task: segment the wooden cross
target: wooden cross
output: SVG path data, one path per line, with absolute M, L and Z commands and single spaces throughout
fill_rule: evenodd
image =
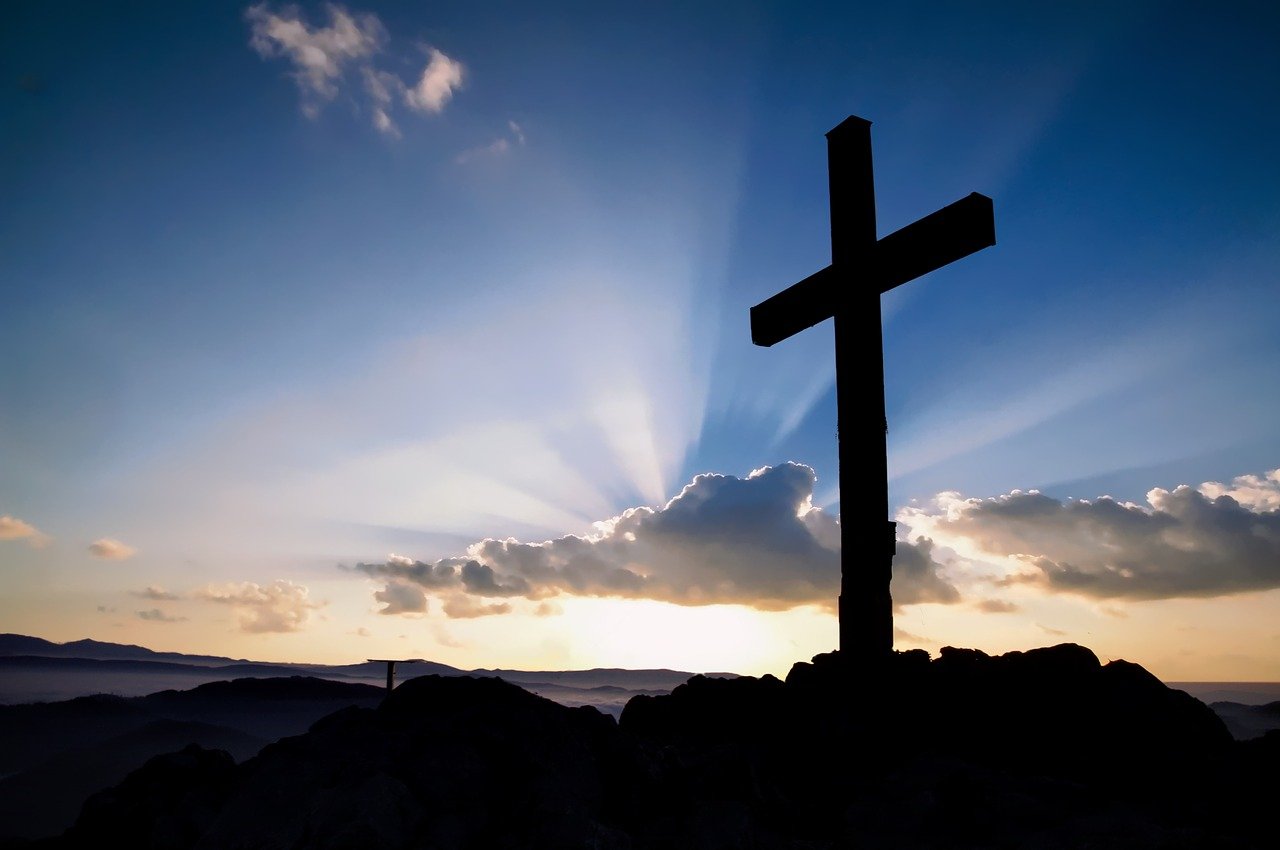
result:
M 841 523 L 841 585 L 838 603 L 840 652 L 843 660 L 874 661 L 893 652 L 891 585 L 896 523 L 885 521 L 888 510 L 887 446 L 880 297 L 884 292 L 996 243 L 992 200 L 976 192 L 877 241 L 870 122 L 852 115 L 827 134 L 832 254 L 832 264 L 750 309 L 752 342 L 767 347 L 834 316 Z
M 387 665 L 386 682 L 386 687 L 389 694 L 394 689 L 394 679 L 395 665 L 398 663 L 416 663 L 422 659 L 366 659 L 371 663 L 384 663 Z

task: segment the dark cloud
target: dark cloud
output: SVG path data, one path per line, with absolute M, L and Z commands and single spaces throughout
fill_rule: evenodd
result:
M 663 600 L 688 605 L 739 603 L 766 610 L 780 610 L 811 603 L 833 608 L 840 583 L 839 526 L 835 518 L 811 504 L 816 477 L 811 467 L 790 463 L 756 471 L 744 478 L 711 474 L 699 475 L 663 508 L 636 507 L 597 525 L 596 535 L 568 536 L 538 543 L 489 539 L 469 546 L 466 555 L 428 563 L 394 555 L 382 564 L 358 564 L 355 569 L 390 582 L 410 582 L 425 590 L 487 598 L 525 598 L 537 601 L 562 594 Z M 897 604 L 959 601 L 958 591 L 939 576 L 929 540 L 899 542 L 892 591 Z
M 995 599 L 984 599 L 975 603 L 975 607 L 986 613 L 1013 613 L 1020 610 L 1019 606 L 1014 603 L 1005 600 Z
M 984 553 L 1015 557 L 1026 569 L 1006 580 L 1010 583 L 1029 583 L 1093 598 L 1147 600 L 1181 597 L 1211 597 L 1280 587 L 1280 477 L 1273 472 L 1263 476 L 1243 476 L 1230 485 L 1210 484 L 1150 490 L 1146 505 L 1118 502 L 1110 498 L 1060 501 L 1038 492 L 1019 492 L 987 500 L 940 496 L 939 513 L 916 509 L 903 513 L 906 523 L 930 529 L 935 538 L 951 543 L 962 538 Z
M 927 538 L 921 538 L 913 543 L 898 540 L 893 561 L 893 577 L 891 583 L 891 592 L 895 607 L 929 602 L 952 604 L 960 601 L 960 593 L 938 574 L 938 563 L 932 557 L 934 546 L 933 541 Z

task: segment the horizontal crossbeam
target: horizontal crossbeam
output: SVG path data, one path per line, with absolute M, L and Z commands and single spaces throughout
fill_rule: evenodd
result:
M 844 294 L 840 290 L 855 278 L 865 280 L 881 294 L 957 260 L 995 244 L 993 201 L 977 192 L 967 196 L 877 241 L 867 257 L 860 259 L 860 269 L 839 269 L 830 265 L 755 306 L 750 310 L 752 343 L 762 346 L 770 346 L 834 315 Z

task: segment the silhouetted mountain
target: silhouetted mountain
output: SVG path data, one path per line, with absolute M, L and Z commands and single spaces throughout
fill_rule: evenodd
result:
M 820 848 L 833 847 L 1271 847 L 1270 811 L 1280 786 L 1280 732 L 1237 744 L 1209 708 L 1125 661 L 1102 665 L 1086 648 L 1064 645 L 995 657 L 948 647 L 936 661 L 921 652 L 898 653 L 875 669 L 848 670 L 835 653 L 796 665 L 786 679 L 694 677 L 668 695 L 632 698 L 619 723 L 591 708 L 567 708 L 497 679 L 429 676 L 406 681 L 376 708 L 345 708 L 238 765 L 226 754 L 195 747 L 153 759 L 113 789 L 94 796 L 58 847 L 371 847 Z
M 70 825 L 88 795 L 114 784 L 152 757 L 193 743 L 229 751 L 235 759 L 247 758 L 268 742 L 304 732 L 314 721 L 344 707 L 378 705 L 385 692 L 381 687 L 295 676 L 282 679 L 243 679 L 211 683 L 186 691 L 165 691 L 142 697 L 127 698 L 101 695 L 60 702 L 0 706 L 0 832 L 0 838 L 27 837 L 55 834 Z
M 1245 740 L 1262 737 L 1272 730 L 1280 730 L 1280 701 L 1258 706 L 1241 704 L 1232 702 L 1215 702 L 1211 707 L 1223 720 L 1233 736 L 1238 740 Z
M 270 663 L 156 652 L 140 647 L 85 641 L 60 644 L 20 635 L 0 635 L 0 704 L 39 701 L 49 702 L 104 692 L 124 696 L 139 696 L 166 689 L 189 689 L 206 683 L 240 677 L 308 676 L 381 685 L 385 680 L 385 664 L 372 662 L 339 665 Z M 627 699 L 639 693 L 666 693 L 694 674 L 683 671 L 603 668 L 573 671 L 480 670 L 470 674 L 498 676 L 570 706 L 594 705 L 618 717 Z M 444 664 L 421 659 L 398 666 L 397 678 L 426 675 L 469 675 L 466 671 Z M 78 646 L 93 657 L 71 656 Z M 609 694 L 595 689 L 605 687 L 621 689 Z M 712 676 L 731 676 L 735 674 L 714 672 Z
M 136 645 L 125 645 L 86 639 L 62 643 L 57 643 L 29 636 L 7 633 L 0 635 L 0 656 L 13 656 L 17 655 L 107 660 L 175 661 L 186 664 L 228 664 L 247 660 L 214 656 L 196 655 L 173 652 L 159 652 Z
M 117 783 L 152 757 L 184 748 L 191 744 L 226 751 L 235 759 L 244 759 L 257 753 L 268 741 L 233 729 L 202 723 L 162 719 L 96 743 L 63 751 L 26 770 L 0 780 L 0 836 L 32 838 L 57 834 L 73 823 L 84 802 L 92 794 Z

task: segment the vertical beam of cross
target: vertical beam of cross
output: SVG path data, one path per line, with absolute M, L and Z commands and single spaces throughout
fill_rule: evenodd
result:
M 841 656 L 859 662 L 890 653 L 893 645 L 890 587 L 894 541 L 894 523 L 885 520 L 889 510 L 883 348 L 879 287 L 845 286 L 834 316 L 839 478 L 841 514 L 841 589 L 838 603 Z M 849 273 L 855 269 L 867 269 L 875 265 L 877 233 L 870 122 L 853 115 L 827 133 L 832 267 Z M 854 565 L 853 560 L 860 553 L 871 562 Z M 877 385 L 867 385 L 872 374 Z
M 751 308 L 752 343 L 769 347 L 826 319 L 834 317 L 841 519 L 841 585 L 839 601 L 839 644 L 842 658 L 865 666 L 888 656 L 893 647 L 892 602 L 890 588 L 895 547 L 895 523 L 888 521 L 887 429 L 880 294 L 996 243 L 992 200 L 975 192 L 877 241 L 870 127 L 869 122 L 852 115 L 827 134 L 831 220 L 832 264 Z

